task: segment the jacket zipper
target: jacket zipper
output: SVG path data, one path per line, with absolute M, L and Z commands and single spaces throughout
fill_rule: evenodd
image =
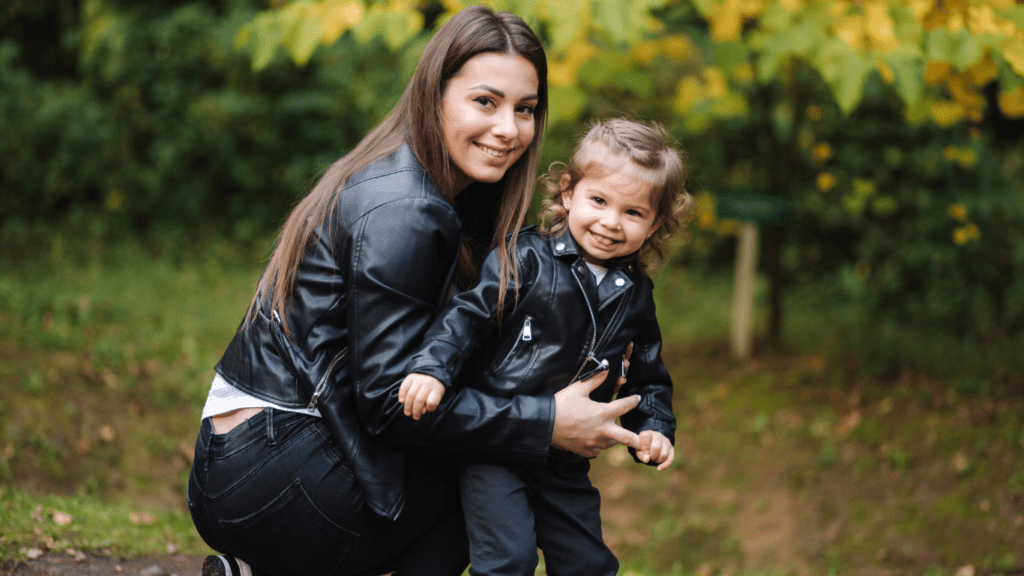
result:
M 316 405 L 326 386 L 327 380 L 337 363 L 347 355 L 348 349 L 344 348 L 334 357 L 323 375 L 316 384 L 310 402 L 306 409 L 311 413 L 315 412 Z M 300 379 L 297 369 L 292 362 L 282 344 L 272 331 L 271 334 L 275 341 L 284 362 L 296 379 Z M 277 310 L 273 310 L 272 313 L 273 320 L 280 325 L 281 319 Z
M 589 312 L 594 330 L 589 348 L 587 352 L 587 357 L 570 382 L 575 382 L 586 366 L 587 361 L 592 360 L 601 365 L 605 364 L 593 356 L 597 341 L 597 330 L 598 328 L 592 306 L 580 279 L 577 275 L 575 265 L 571 269 L 572 275 L 580 288 Z
M 523 327 L 520 332 L 518 337 L 509 351 L 495 369 L 495 372 L 500 371 L 510 359 L 518 347 L 520 342 L 532 341 L 532 335 L 531 316 L 526 315 Z
M 314 388 L 314 391 L 310 402 L 306 409 L 311 413 L 315 411 L 317 403 L 326 386 L 328 378 L 333 371 L 335 365 L 347 355 L 348 349 L 344 348 L 333 359 L 327 369 Z

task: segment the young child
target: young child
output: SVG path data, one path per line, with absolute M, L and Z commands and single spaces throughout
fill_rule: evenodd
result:
M 684 188 L 686 168 L 679 153 L 668 145 L 662 129 L 618 118 L 595 124 L 581 140 L 569 164 L 549 176 L 541 230 L 531 226 L 522 232 L 514 249 L 520 272 L 509 287 L 499 285 L 499 259 L 493 252 L 482 266 L 477 286 L 454 297 L 436 320 L 419 352 L 411 359 L 399 396 L 407 414 L 417 419 L 436 408 L 449 385 L 475 386 L 499 397 L 551 395 L 575 381 L 608 369 L 606 379 L 590 396 L 596 401 L 611 401 L 623 376 L 621 396 L 640 394 L 641 405 L 621 418 L 622 426 L 639 434 L 642 449 L 634 451 L 635 460 L 665 470 L 673 463 L 675 419 L 671 410 L 672 382 L 660 358 L 661 340 L 647 268 L 660 257 L 664 244 L 691 209 L 693 199 Z M 615 575 L 619 564 L 602 539 L 599 512 L 599 495 L 588 479 L 589 461 L 572 453 L 552 449 L 546 466 L 510 466 L 468 461 L 460 472 L 460 487 L 469 535 L 472 576 L 533 574 L 538 563 L 537 548 L 542 548 L 549 574 Z M 627 346 L 634 344 L 626 375 Z

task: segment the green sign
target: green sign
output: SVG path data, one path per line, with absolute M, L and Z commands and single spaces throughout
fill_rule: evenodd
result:
M 749 222 L 764 222 L 774 224 L 780 224 L 784 221 L 786 203 L 783 197 L 760 194 L 733 192 L 727 192 L 716 195 L 716 212 L 719 218 L 726 219 L 731 219 Z

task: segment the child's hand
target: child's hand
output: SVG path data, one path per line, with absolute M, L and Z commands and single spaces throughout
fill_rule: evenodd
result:
M 398 398 L 399 402 L 404 404 L 404 414 L 417 420 L 427 411 L 433 412 L 438 406 L 445 393 L 445 386 L 438 379 L 422 374 L 412 373 L 407 376 L 401 385 Z
M 639 433 L 640 444 L 641 448 L 636 450 L 636 455 L 642 462 L 647 463 L 653 462 L 658 464 L 657 470 L 662 471 L 668 468 L 672 463 L 674 459 L 674 448 L 671 442 L 662 434 L 655 431 L 648 430 Z

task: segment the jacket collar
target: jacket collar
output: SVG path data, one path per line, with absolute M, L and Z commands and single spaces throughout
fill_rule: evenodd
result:
M 633 273 L 633 268 L 628 262 L 630 256 L 608 261 L 608 272 L 602 281 L 597 287 L 597 292 L 599 303 L 599 309 L 602 309 L 619 296 L 624 293 L 634 284 Z M 585 262 L 582 256 L 582 251 L 567 227 L 562 230 L 548 236 L 549 247 L 556 258 L 572 260 L 571 266 L 574 268 L 574 272 L 582 276 L 586 274 L 587 270 Z

